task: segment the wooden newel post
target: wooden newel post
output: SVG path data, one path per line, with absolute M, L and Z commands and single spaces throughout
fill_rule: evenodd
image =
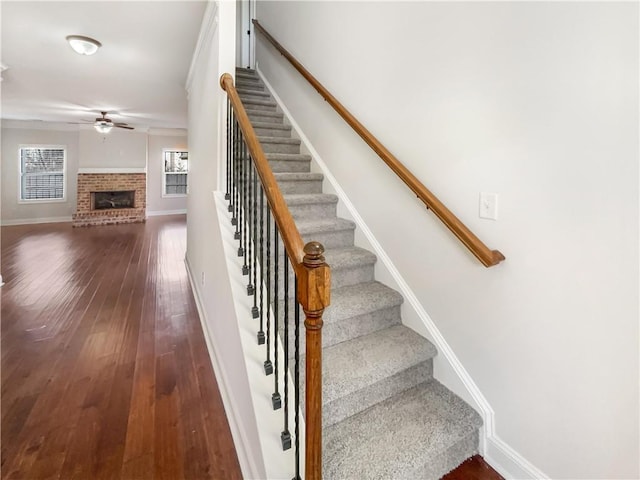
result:
M 322 338 L 323 312 L 330 302 L 330 267 L 325 263 L 324 248 L 319 242 L 309 242 L 304 248 L 303 264 L 305 272 L 299 280 L 299 299 L 305 313 L 306 345 L 306 393 L 305 406 L 306 438 L 305 479 L 310 480 L 321 480 L 322 476 Z

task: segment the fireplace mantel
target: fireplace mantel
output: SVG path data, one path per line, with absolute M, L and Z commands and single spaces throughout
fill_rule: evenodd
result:
M 144 167 L 137 168 L 125 167 L 116 167 L 112 168 L 106 167 L 87 167 L 78 169 L 78 174 L 123 174 L 146 173 L 147 169 Z

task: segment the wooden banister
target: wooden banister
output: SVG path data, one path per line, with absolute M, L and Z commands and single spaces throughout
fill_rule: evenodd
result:
M 253 23 L 255 27 L 293 66 L 379 156 L 391 169 L 444 224 L 471 252 L 484 266 L 488 267 L 496 265 L 506 258 L 497 250 L 492 250 L 488 247 L 472 232 L 429 190 L 370 132 L 296 59 L 254 19 Z
M 324 248 L 320 243 L 310 242 L 305 245 L 288 208 L 259 141 L 234 85 L 232 76 L 226 72 L 220 79 L 221 88 L 226 91 L 242 134 L 262 184 L 263 189 L 284 245 L 286 253 L 290 260 L 298 281 L 297 298 L 305 314 L 306 344 L 305 387 L 305 421 L 306 425 L 305 448 L 305 478 L 312 480 L 322 480 L 322 330 L 324 309 L 330 304 L 330 269 L 323 256 Z
M 302 265 L 304 254 L 304 244 L 301 236 L 284 200 L 259 141 L 233 83 L 233 77 L 228 73 L 221 75 L 220 85 L 225 90 L 234 109 L 237 120 L 250 154 L 254 162 L 265 192 L 265 196 L 270 206 L 276 223 L 281 234 L 284 245 L 296 274 L 303 273 Z

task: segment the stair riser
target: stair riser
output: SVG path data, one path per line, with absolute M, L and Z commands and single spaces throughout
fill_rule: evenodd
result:
M 410 478 L 417 478 L 429 480 L 439 480 L 444 475 L 450 471 L 453 466 L 457 466 L 461 464 L 468 458 L 479 453 L 478 445 L 479 443 L 479 430 L 475 430 L 467 436 L 461 439 L 444 452 L 435 452 L 428 458 L 423 458 L 422 461 L 429 460 L 414 471 Z
M 274 173 L 291 172 L 302 173 L 306 173 L 310 172 L 310 160 L 269 160 L 269 164 L 271 168 Z
M 259 81 L 261 79 L 260 78 L 255 71 L 256 70 L 249 70 L 242 68 L 237 68 L 236 71 L 236 78 L 239 79 L 255 79 Z
M 279 114 L 275 116 L 271 115 L 267 115 L 264 111 L 259 112 L 255 111 L 249 111 L 248 114 L 250 121 L 255 122 L 268 123 L 272 123 L 282 125 L 284 121 L 284 118 L 282 114 Z
M 298 144 L 285 143 L 265 142 L 261 140 L 260 142 L 264 152 L 267 153 L 274 153 L 297 154 L 300 152 L 300 145 Z
M 289 210 L 294 220 L 309 219 L 332 218 L 336 218 L 336 209 L 337 205 L 334 203 L 314 203 L 316 204 L 292 205 L 288 205 Z M 267 209 L 265 204 L 263 215 L 266 215 Z M 258 210 L 258 216 L 259 214 L 259 208 Z
M 263 103 L 263 100 L 252 100 L 250 101 L 243 102 L 245 109 L 249 109 L 254 110 L 270 112 L 276 112 L 276 105 L 268 102 Z
M 282 129 L 259 127 L 254 127 L 254 132 L 255 130 L 257 136 L 275 137 L 290 138 L 291 136 L 291 128 L 286 129 Z
M 337 203 L 318 203 L 316 204 L 294 205 L 289 205 L 289 209 L 295 221 L 296 220 L 326 218 L 336 217 Z
M 334 247 L 342 247 L 353 246 L 354 242 L 354 229 L 350 229 L 346 230 L 340 230 L 316 232 L 301 235 L 305 244 L 311 241 L 316 241 L 322 244 L 326 249 Z
M 284 180 L 278 181 L 280 189 L 283 194 L 295 194 L 318 193 L 322 193 L 322 180 L 290 180 L 292 181 Z
M 269 101 L 270 99 L 270 95 L 259 95 L 243 93 L 239 95 L 243 103 L 245 103 L 253 101 Z
M 245 95 L 254 95 L 259 97 L 263 99 L 271 99 L 271 94 L 263 89 L 259 88 L 254 89 L 249 87 L 238 87 L 237 90 L 238 93 L 241 98 L 244 98 Z
M 338 270 L 332 270 L 331 284 L 332 290 L 346 286 L 355 285 L 361 283 L 373 281 L 375 275 L 374 270 L 375 272 L 374 264 L 365 264 L 358 266 L 351 266 L 347 268 L 343 268 Z
M 260 81 L 253 80 L 249 79 L 241 78 L 238 77 L 235 85 L 237 89 L 240 88 L 250 90 L 264 91 L 264 87 Z
M 400 305 L 378 310 L 374 312 L 343 319 L 338 322 L 324 323 L 322 331 L 322 344 L 324 348 L 387 328 L 394 325 L 401 323 Z M 293 301 L 290 301 L 289 310 L 289 330 L 290 334 L 289 343 L 289 356 L 293 359 L 294 351 L 294 318 Z M 280 323 L 284 329 L 284 301 L 281 301 L 279 307 Z M 303 354 L 306 346 L 304 333 L 302 333 L 300 339 L 300 350 Z M 304 318 L 304 312 L 301 311 L 301 318 Z

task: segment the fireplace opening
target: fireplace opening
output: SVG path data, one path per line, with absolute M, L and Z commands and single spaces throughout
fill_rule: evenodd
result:
M 93 210 L 113 209 L 134 208 L 135 206 L 135 191 L 109 191 L 105 192 L 91 192 L 91 202 Z

